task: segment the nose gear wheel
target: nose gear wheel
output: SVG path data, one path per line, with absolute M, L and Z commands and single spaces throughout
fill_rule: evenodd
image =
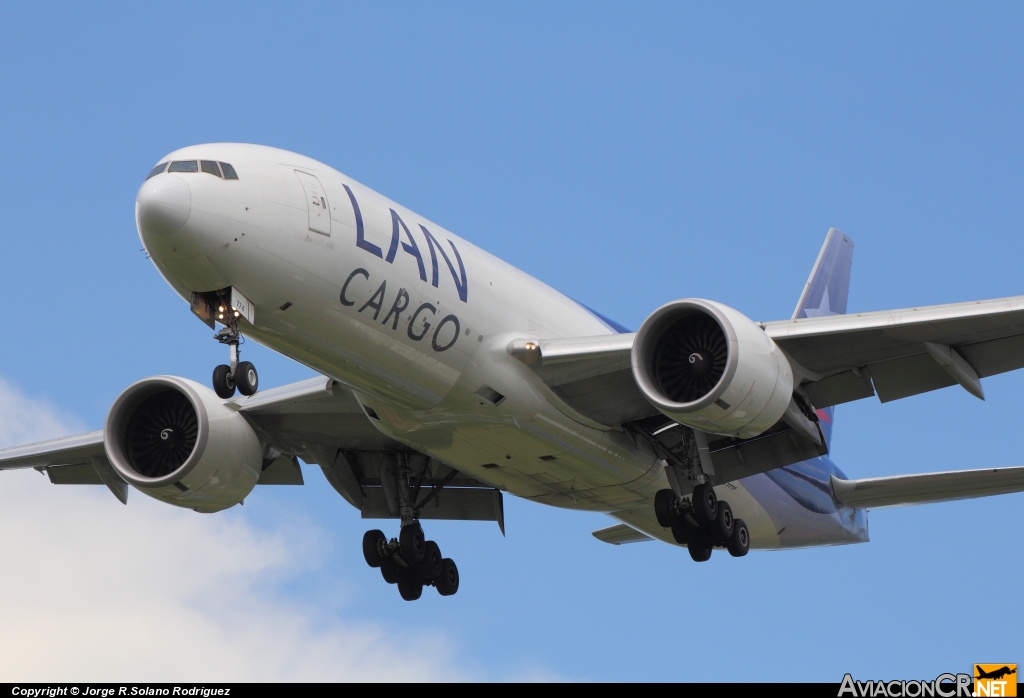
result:
M 259 381 L 258 374 L 254 365 L 247 361 L 239 361 L 240 351 L 239 347 L 243 340 L 238 328 L 239 322 L 237 317 L 227 316 L 222 321 L 226 325 L 213 336 L 219 342 L 229 346 L 229 364 L 218 365 L 213 371 L 212 382 L 215 393 L 223 399 L 229 399 L 234 396 L 236 390 L 244 396 L 251 396 L 257 392 Z

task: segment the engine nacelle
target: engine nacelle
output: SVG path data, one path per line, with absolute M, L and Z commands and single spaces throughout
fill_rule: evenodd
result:
M 146 494 L 164 502 L 202 512 L 220 511 L 240 503 L 252 490 L 260 476 L 262 467 L 262 447 L 259 439 L 249 424 L 237 411 L 230 408 L 211 390 L 193 381 L 173 376 L 157 376 L 142 380 L 129 387 L 116 399 L 107 417 L 104 429 L 104 445 L 108 459 L 122 478 Z
M 745 438 L 756 436 L 773 426 L 784 414 L 792 398 L 793 388 L 792 368 L 784 354 L 763 330 L 740 312 L 722 304 L 701 299 L 685 299 L 669 303 L 656 310 L 646 319 L 635 337 L 631 358 L 634 377 L 642 392 L 663 414 L 680 423 L 707 432 Z

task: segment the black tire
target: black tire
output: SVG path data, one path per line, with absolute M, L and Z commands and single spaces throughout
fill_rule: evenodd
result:
M 698 523 L 705 527 L 709 527 L 716 519 L 718 511 L 718 500 L 713 488 L 709 485 L 705 484 L 701 484 L 694 488 L 692 495 L 693 514 Z
M 712 537 L 716 544 L 724 544 L 730 539 L 734 532 L 735 520 L 732 513 L 730 505 L 724 501 L 719 501 L 718 506 L 718 512 L 712 527 Z
M 654 499 L 654 511 L 659 525 L 665 528 L 671 528 L 674 522 L 677 517 L 674 508 L 675 502 L 677 498 L 674 492 L 669 489 L 664 489 L 657 492 Z
M 438 544 L 433 541 L 426 541 L 424 555 L 422 559 L 415 567 L 417 573 L 422 579 L 424 583 L 432 583 L 441 573 L 442 569 L 443 559 Z
M 397 582 L 399 592 L 402 598 L 407 601 L 413 601 L 419 599 L 422 594 L 423 586 L 419 581 L 414 579 L 407 575 L 403 575 Z
M 422 529 L 418 523 L 412 523 L 402 527 L 399 538 L 400 550 L 402 558 L 408 565 L 412 566 L 419 562 L 423 559 L 426 549 L 424 535 Z
M 671 531 L 676 542 L 681 545 L 686 545 L 690 537 L 690 531 L 692 527 L 687 523 L 683 517 L 676 517 L 671 526 Z
M 234 379 L 231 373 L 230 366 L 226 365 L 219 365 L 213 370 L 212 381 L 213 388 L 218 397 L 224 399 L 228 399 L 234 396 L 236 387 Z
M 403 576 L 402 571 L 391 558 L 385 558 L 380 565 L 380 571 L 385 582 L 389 584 L 396 584 L 401 578 Z
M 236 370 L 234 376 L 235 383 L 240 393 L 245 396 L 250 396 L 256 393 L 258 389 L 258 374 L 254 365 L 250 362 L 245 361 L 237 364 Z
M 452 559 L 448 558 L 443 558 L 441 573 L 435 581 L 435 585 L 440 595 L 445 596 L 453 595 L 458 591 L 459 585 L 459 575 L 457 567 Z
M 750 544 L 750 540 L 749 531 L 745 523 L 742 519 L 735 519 L 733 533 L 726 543 L 727 548 L 730 554 L 735 557 L 741 557 L 746 555 L 749 550 Z
M 372 568 L 380 567 L 386 557 L 383 553 L 383 546 L 387 540 L 382 531 L 378 530 L 370 530 L 365 533 L 363 537 L 362 546 L 365 562 Z
M 692 559 L 696 562 L 704 562 L 710 559 L 713 547 L 712 541 L 701 531 L 694 531 L 695 535 L 691 536 L 691 540 L 687 545 L 688 551 Z

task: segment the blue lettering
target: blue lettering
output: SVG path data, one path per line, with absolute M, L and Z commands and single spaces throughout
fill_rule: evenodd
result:
M 432 315 L 436 313 L 436 309 L 431 303 L 422 303 L 416 310 L 410 318 L 407 333 L 410 339 L 417 341 L 422 340 L 432 325 L 424 319 L 422 330 L 418 335 L 413 333 L 414 324 L 422 312 L 428 310 Z
M 459 266 L 459 273 L 457 273 L 450 259 L 434 236 L 421 223 L 420 228 L 426 236 L 431 257 L 432 267 L 432 285 L 438 288 L 438 263 L 435 248 L 443 257 L 451 273 L 457 289 L 459 297 L 463 302 L 467 302 L 468 289 L 465 269 L 458 250 L 452 242 L 448 240 Z
M 365 269 L 357 268 L 349 276 L 341 289 L 340 302 L 345 306 L 354 306 L 354 301 L 347 300 L 346 293 L 349 285 L 355 276 L 361 275 L 368 280 L 369 278 L 369 274 Z
M 448 315 L 440 321 L 435 331 L 431 341 L 432 348 L 438 352 L 442 352 L 452 347 L 457 340 L 459 336 L 461 328 L 458 318 L 453 315 Z M 448 343 L 442 346 L 438 345 L 438 336 L 444 326 L 449 323 L 454 324 L 454 335 Z
M 356 223 L 356 227 L 357 237 L 356 242 L 357 246 L 371 253 L 380 258 L 383 257 L 381 249 L 379 247 L 365 239 L 364 224 L 360 208 L 352 191 L 347 184 L 342 184 L 347 193 L 353 207 Z
M 411 234 L 409 229 L 404 222 L 393 209 L 389 209 L 391 213 L 393 225 L 392 236 L 392 247 L 389 251 L 388 262 L 392 261 L 393 257 L 392 251 L 394 250 L 398 240 L 398 233 L 399 225 L 403 229 L 408 242 L 403 242 L 402 246 L 405 251 L 416 259 L 421 280 L 427 281 L 423 260 L 417 244 Z
M 394 316 L 392 327 L 393 330 L 397 330 L 397 325 L 400 313 L 408 307 L 409 301 L 409 296 L 404 288 L 400 288 L 391 308 L 381 324 L 387 325 L 389 320 Z
M 385 279 L 371 297 L 359 310 L 360 313 L 368 307 L 374 308 L 375 311 L 373 315 L 374 320 L 376 320 L 382 307 L 386 289 L 386 281 Z

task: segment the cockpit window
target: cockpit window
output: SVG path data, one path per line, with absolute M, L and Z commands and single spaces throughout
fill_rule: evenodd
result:
M 238 179 L 238 175 L 232 165 L 225 163 L 221 162 L 220 165 L 223 171 L 223 175 L 225 179 Z
M 200 161 L 201 167 L 202 172 L 211 174 L 221 178 L 221 173 L 217 162 L 213 161 L 202 160 Z
M 152 178 L 156 175 L 161 173 L 165 170 L 167 166 L 167 162 L 163 162 L 154 167 L 147 176 L 146 179 Z
M 199 171 L 197 161 L 192 160 L 190 161 L 175 161 L 171 162 L 168 172 L 173 172 L 194 173 Z

